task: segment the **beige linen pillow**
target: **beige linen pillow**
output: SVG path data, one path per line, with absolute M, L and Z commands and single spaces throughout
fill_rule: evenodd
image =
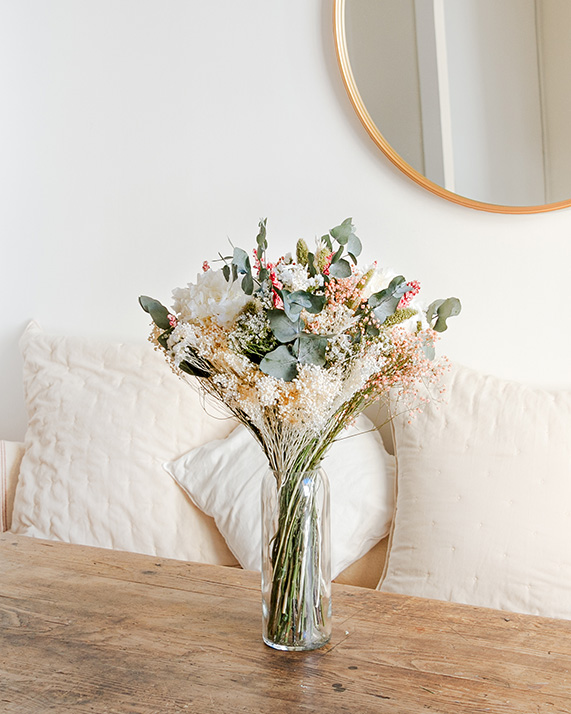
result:
M 396 417 L 394 431 L 397 462 L 397 504 L 388 563 L 378 588 L 382 590 L 558 618 L 571 618 L 571 405 L 571 392 L 552 393 L 456 367 L 449 376 L 445 405 L 431 404 L 409 424 L 405 416 Z
M 211 518 L 200 512 L 163 469 L 161 464 L 213 439 L 223 438 L 235 427 L 235 421 L 209 416 L 203 409 L 199 395 L 171 372 L 163 357 L 148 344 L 134 345 L 105 343 L 86 339 L 46 335 L 32 322 L 21 339 L 24 368 L 24 384 L 29 420 L 13 512 L 12 531 L 18 534 L 196 561 L 223 564 L 236 563 Z

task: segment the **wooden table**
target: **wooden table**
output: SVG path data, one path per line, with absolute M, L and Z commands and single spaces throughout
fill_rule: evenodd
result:
M 0 712 L 4 714 L 89 713 L 144 714 L 246 712 L 250 714 L 311 712 L 363 714 L 425 712 L 558 714 L 571 712 L 571 622 L 524 616 L 337 585 L 333 589 L 334 626 L 331 644 L 311 653 L 285 653 L 272 650 L 261 641 L 261 611 L 258 573 L 36 540 L 5 534 L 0 535 Z

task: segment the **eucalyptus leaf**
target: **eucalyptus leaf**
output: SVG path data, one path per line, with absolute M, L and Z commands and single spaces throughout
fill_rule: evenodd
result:
M 326 337 L 309 333 L 303 333 L 298 337 L 297 357 L 299 363 L 306 364 L 312 364 L 317 366 L 321 366 L 325 365 L 325 354 L 328 341 Z
M 338 262 L 343 254 L 344 250 L 344 246 L 340 246 L 340 247 L 332 256 L 330 265 L 332 265 Z
M 450 317 L 457 316 L 461 311 L 461 304 L 459 298 L 451 297 L 444 300 L 433 301 L 427 310 L 427 318 L 430 324 L 436 317 L 436 320 L 433 325 L 433 329 L 438 332 L 443 332 L 448 328 L 447 321 Z
M 297 338 L 301 332 L 301 324 L 299 320 L 292 322 L 283 310 L 274 309 L 267 313 L 271 329 L 278 342 L 285 343 L 291 342 Z
M 164 330 L 168 330 L 171 326 L 168 317 L 170 313 L 169 310 L 158 301 L 147 296 L 139 296 L 139 303 L 144 311 L 148 313 L 157 327 Z
M 292 302 L 290 298 L 291 294 L 288 290 L 283 289 L 281 290 L 276 290 L 282 300 L 284 306 L 284 310 L 287 316 L 292 322 L 296 322 L 299 318 L 302 312 L 303 306 L 295 302 L 296 301 Z
M 428 307 L 426 311 L 426 317 L 428 322 L 431 326 L 437 316 L 438 312 L 438 308 L 444 303 L 444 299 L 439 299 L 432 302 Z
M 305 291 L 300 290 L 289 294 L 288 299 L 290 303 L 299 305 L 312 314 L 318 314 L 324 307 L 326 299 L 324 295 L 318 295 Z
M 267 249 L 268 245 L 266 238 L 266 229 L 267 217 L 259 222 L 259 231 L 256 237 L 257 246 L 258 246 L 256 255 L 260 260 L 264 252 Z
M 246 273 L 243 278 L 241 285 L 242 289 L 246 295 L 252 295 L 254 287 L 253 279 L 251 273 Z
M 355 258 L 361 254 L 362 250 L 362 245 L 360 239 L 353 233 L 350 234 L 346 247 L 347 252 L 354 256 Z
M 388 287 L 370 296 L 368 303 L 372 309 L 376 319 L 382 325 L 386 320 L 390 316 L 395 312 L 402 297 L 413 288 L 408 286 L 403 276 L 397 276 L 391 280 Z
M 330 230 L 331 235 L 339 244 L 343 246 L 347 244 L 350 236 L 354 232 L 354 228 L 352 222 L 352 218 L 346 218 L 342 223 L 342 224 Z
M 230 280 L 231 275 L 230 266 L 226 265 L 224 265 L 222 269 L 223 275 L 227 282 L 231 281 Z
M 243 249 L 236 247 L 233 254 L 232 260 L 232 264 L 235 265 L 239 273 L 251 273 L 251 269 L 249 257 L 247 253 Z
M 287 381 L 291 381 L 297 376 L 297 360 L 291 353 L 287 346 L 282 344 L 264 356 L 260 363 L 260 369 L 266 374 Z
M 350 264 L 346 259 L 341 259 L 334 263 L 332 263 L 329 269 L 329 274 L 334 277 L 339 278 L 344 278 L 349 277 L 352 273 Z
M 286 290 L 280 290 L 279 294 L 283 301 L 285 313 L 292 322 L 296 322 L 299 318 L 303 309 L 307 310 L 310 314 L 318 314 L 322 310 L 325 303 L 325 296 L 321 295 L 316 295 L 307 291 L 296 291 L 292 293 Z
M 330 236 L 327 234 L 321 237 L 321 241 L 328 247 L 329 251 L 333 251 L 333 247 Z
M 318 271 L 317 271 L 315 263 L 315 256 L 312 252 L 308 252 L 308 272 L 310 277 L 314 277 L 316 276 Z
M 158 343 L 166 350 L 168 349 L 168 339 L 170 335 L 171 335 L 174 328 L 170 327 L 169 329 L 160 334 L 157 338 Z

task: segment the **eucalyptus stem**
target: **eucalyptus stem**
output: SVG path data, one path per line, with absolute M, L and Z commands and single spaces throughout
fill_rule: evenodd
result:
M 279 646 L 294 649 L 307 638 L 308 633 L 319 632 L 328 616 L 323 610 L 329 607 L 329 602 L 322 602 L 320 581 L 321 565 L 320 559 L 321 545 L 315 487 L 318 474 L 314 472 L 296 472 L 276 479 L 279 484 L 277 505 L 277 525 L 271 541 L 270 557 L 271 565 L 271 577 L 267 631 L 268 638 Z

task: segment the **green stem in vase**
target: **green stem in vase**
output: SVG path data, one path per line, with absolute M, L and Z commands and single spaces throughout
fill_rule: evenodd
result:
M 278 521 L 276 531 L 272 538 L 271 551 L 272 574 L 268 621 L 268 635 L 271 640 L 286 647 L 293 646 L 300 642 L 307 632 L 315 631 L 324 621 L 320 591 L 320 539 L 317 508 L 315 502 L 314 483 L 303 483 L 316 478 L 315 474 L 299 473 L 283 479 L 278 494 Z

